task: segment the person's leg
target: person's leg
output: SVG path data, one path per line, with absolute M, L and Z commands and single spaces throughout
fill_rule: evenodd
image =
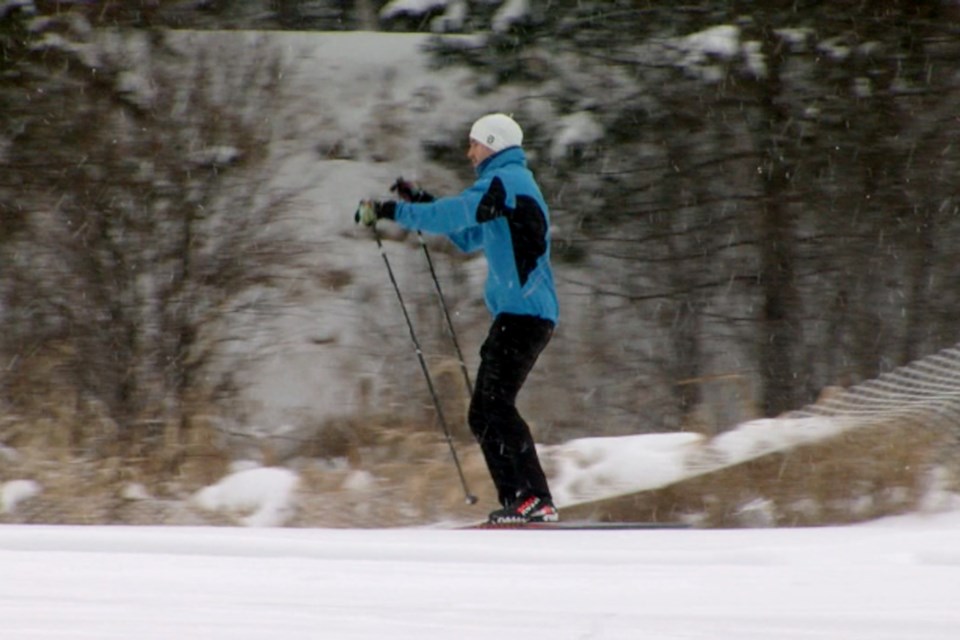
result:
M 529 427 L 517 410 L 515 404 L 517 395 L 539 355 L 552 336 L 553 326 L 551 322 L 534 317 L 502 314 L 495 319 L 481 352 L 481 360 L 469 413 L 470 426 L 480 445 L 498 493 L 500 504 L 509 504 L 521 493 L 528 493 L 547 500 L 552 500 L 549 488 L 539 460 Z

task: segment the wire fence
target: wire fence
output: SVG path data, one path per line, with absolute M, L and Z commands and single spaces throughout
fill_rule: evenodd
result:
M 950 427 L 960 435 L 960 345 L 955 345 L 858 385 L 829 393 L 816 403 L 790 413 L 787 417 L 808 417 L 821 416 L 843 418 L 871 424 L 881 420 L 909 419 L 925 424 L 933 424 Z

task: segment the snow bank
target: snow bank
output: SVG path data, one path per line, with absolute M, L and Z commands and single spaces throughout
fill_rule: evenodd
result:
M 653 434 L 608 438 L 585 438 L 542 449 L 544 461 L 553 471 L 550 481 L 555 498 L 560 506 L 664 487 L 693 476 L 712 472 L 766 455 L 833 437 L 852 427 L 850 423 L 834 418 L 815 417 L 799 419 L 766 419 L 747 422 L 734 429 L 709 439 L 693 433 Z
M 703 437 L 697 434 L 677 433 L 605 438 L 589 438 L 576 440 L 544 450 L 544 462 L 554 470 L 550 481 L 555 500 L 561 506 L 667 485 L 680 480 L 687 474 L 684 462 L 684 451 L 702 441 Z
M 256 468 L 237 472 L 227 476 L 214 485 L 204 488 L 195 494 L 194 500 L 197 505 L 211 511 L 225 510 L 251 512 L 240 520 L 244 525 L 258 527 L 283 526 L 291 514 L 292 497 L 299 481 L 298 477 L 294 472 L 279 468 Z
M 0 488 L 0 513 L 13 513 L 19 503 L 33 497 L 41 492 L 41 488 L 39 484 L 31 480 L 14 480 L 2 484 L 2 488 Z
M 854 428 L 856 424 L 836 418 L 815 417 L 798 419 L 768 419 L 751 421 L 713 438 L 694 433 L 648 434 L 618 437 L 583 438 L 556 445 L 538 447 L 556 502 L 561 508 L 601 499 L 663 488 L 690 478 L 717 471 L 767 455 L 822 441 Z M 241 522 L 249 526 L 280 526 L 295 509 L 294 499 L 298 478 L 294 472 L 277 468 L 248 468 L 234 472 L 213 486 L 200 491 L 195 498 L 196 503 L 208 510 L 252 510 Z M 960 499 L 951 489 L 949 472 L 931 470 L 923 510 L 929 512 L 950 511 L 960 508 Z M 345 491 L 376 490 L 378 479 L 367 470 L 355 470 L 340 486 Z M 744 505 L 742 509 L 759 526 L 769 521 L 768 506 L 761 501 Z

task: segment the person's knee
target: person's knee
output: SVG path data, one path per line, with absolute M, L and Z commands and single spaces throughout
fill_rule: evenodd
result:
M 483 407 L 483 402 L 476 398 L 471 401 L 468 410 L 468 425 L 475 436 L 479 439 L 486 431 L 486 413 Z
M 486 396 L 481 395 L 472 399 L 468 411 L 468 423 L 473 433 L 479 440 L 493 428 L 498 432 L 498 439 L 502 438 L 502 431 L 512 432 L 512 426 L 521 419 L 516 409 L 510 402 L 492 395 Z

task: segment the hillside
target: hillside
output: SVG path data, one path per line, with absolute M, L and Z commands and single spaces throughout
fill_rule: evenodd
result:
M 229 419 L 212 418 L 176 453 L 179 472 L 175 478 L 153 476 L 149 464 L 132 469 L 118 456 L 85 450 L 67 435 L 49 439 L 44 427 L 5 417 L 4 520 L 12 522 L 236 523 L 308 526 L 378 526 L 476 517 L 463 506 L 418 373 L 407 332 L 371 236 L 352 224 L 353 208 L 361 197 L 387 197 L 387 186 L 399 175 L 418 180 L 437 193 L 459 190 L 470 179 L 462 147 L 468 123 L 485 111 L 522 109 L 534 135 L 573 145 L 592 135 L 588 119 L 557 118 L 551 105 L 514 86 L 478 94 L 469 70 L 432 67 L 419 35 L 356 33 L 172 32 L 167 41 L 188 61 L 202 51 L 217 51 L 224 61 L 223 80 L 254 55 L 280 55 L 280 109 L 255 114 L 271 135 L 268 178 L 272 187 L 295 195 L 297 236 L 314 247 L 308 270 L 289 274 L 288 305 L 270 317 L 238 315 L 231 320 L 246 337 L 232 352 L 228 365 L 242 392 Z M 718 405 L 690 415 L 687 424 L 662 424 L 648 408 L 658 401 L 657 390 L 639 387 L 617 356 L 624 346 L 598 337 L 617 336 L 583 286 L 606 278 L 603 262 L 559 263 L 563 318 L 556 337 L 520 400 L 534 425 L 562 505 L 570 506 L 645 491 L 677 491 L 681 512 L 669 514 L 710 525 L 845 522 L 950 502 L 955 480 L 931 454 L 952 436 L 883 423 L 877 433 L 848 435 L 832 421 L 769 422 L 751 454 L 716 459 L 717 447 L 758 431 L 751 385 L 744 375 L 719 373 L 692 382 L 711 386 Z M 387 227 L 387 249 L 453 416 L 463 416 L 465 398 L 441 323 L 419 243 Z M 481 259 L 455 254 L 444 241 L 429 241 L 471 370 L 476 366 L 475 351 L 489 320 L 480 301 L 484 267 Z M 484 468 L 458 419 L 454 424 L 470 483 L 489 505 Z M 599 517 L 661 517 L 660 497 L 625 498 L 633 516 L 607 504 Z M 135 59 L 143 50 L 143 38 L 101 34 L 111 46 Z M 148 76 L 124 76 L 133 100 L 150 100 Z M 728 488 L 712 505 L 697 505 L 714 485 Z M 630 348 L 655 354 L 655 337 Z M 565 234 L 563 208 L 557 207 L 557 233 Z M 533 167 L 551 160 L 532 154 Z M 107 421 L 84 428 L 111 430 Z M 727 430 L 714 440 L 701 434 Z M 654 430 L 679 433 L 631 435 Z M 772 435 L 777 447 L 761 444 Z

